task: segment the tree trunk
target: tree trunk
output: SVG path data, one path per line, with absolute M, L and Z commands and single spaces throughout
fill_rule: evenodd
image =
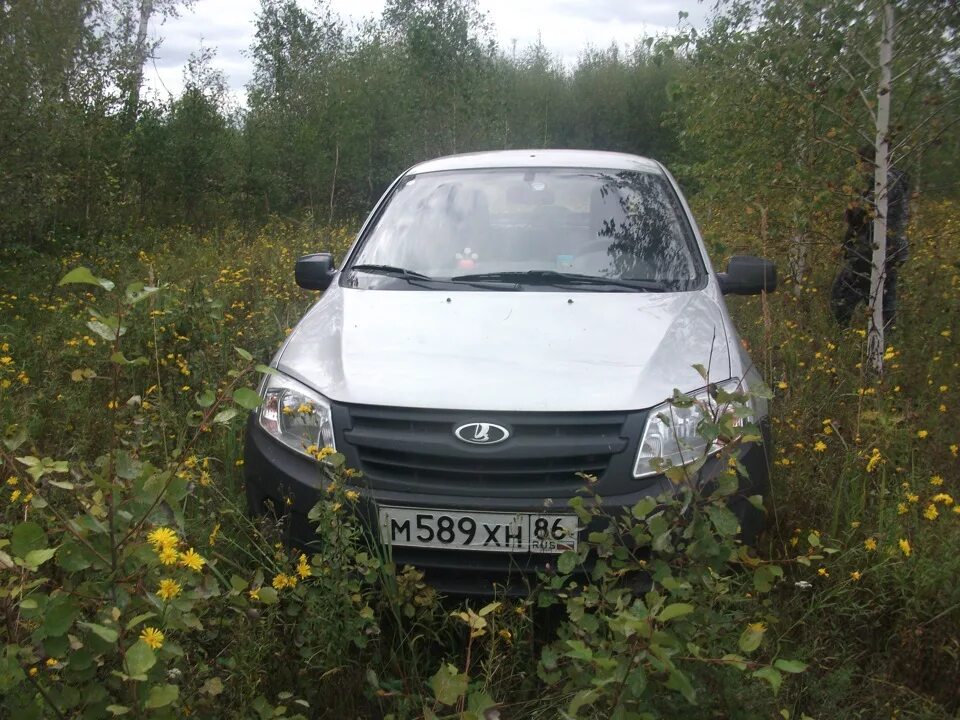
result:
M 149 21 L 154 11 L 154 0 L 140 0 L 139 9 L 139 21 L 130 72 L 128 93 L 126 101 L 125 114 L 125 123 L 128 131 L 132 131 L 137 119 L 139 108 L 140 91 L 143 79 L 143 69 L 148 55 L 147 38 Z
M 874 191 L 875 215 L 873 222 L 873 249 L 870 291 L 870 317 L 867 350 L 868 365 L 878 375 L 882 375 L 884 347 L 884 325 L 883 300 L 886 264 L 888 192 L 889 146 L 889 124 L 891 97 L 891 71 L 894 36 L 894 13 L 892 3 L 886 2 L 883 8 L 883 27 L 880 45 L 880 77 L 876 123 Z

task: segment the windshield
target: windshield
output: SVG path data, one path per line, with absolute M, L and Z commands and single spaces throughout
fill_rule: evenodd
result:
M 645 172 L 580 169 L 521 168 L 427 173 L 404 178 L 394 190 L 380 217 L 352 259 L 351 268 L 357 267 L 349 283 L 358 287 L 393 287 L 416 274 L 419 288 L 424 280 L 522 284 L 557 285 L 575 281 L 578 291 L 605 288 L 604 278 L 619 290 L 637 289 L 686 290 L 702 287 L 705 270 L 677 196 L 663 175 Z

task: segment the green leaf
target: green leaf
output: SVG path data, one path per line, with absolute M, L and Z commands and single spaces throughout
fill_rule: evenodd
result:
M 272 375 L 279 375 L 279 371 L 274 368 L 267 366 L 263 364 L 256 364 L 255 369 L 258 373 Z
M 109 712 L 114 716 L 119 716 L 128 714 L 130 712 L 130 708 L 126 706 L 116 705 L 108 705 L 105 709 Z
M 497 610 L 501 605 L 501 603 L 497 601 L 488 604 L 478 611 L 478 616 L 483 617 Z
M 451 664 L 444 664 L 430 680 L 430 685 L 437 701 L 445 705 L 453 705 L 466 692 L 468 681 L 467 675 L 458 673 L 456 667 Z
M 200 394 L 196 396 L 196 400 L 199 406 L 205 408 L 211 407 L 216 399 L 214 392 L 209 389 L 206 389 Z
M 235 346 L 235 350 L 239 356 L 243 359 L 247 361 L 252 361 L 253 357 L 249 352 L 244 349 Z
M 233 392 L 233 401 L 245 409 L 252 410 L 256 408 L 261 404 L 261 400 L 258 394 L 254 391 L 248 388 L 239 388 Z
M 226 424 L 228 423 L 239 414 L 237 408 L 226 408 L 215 415 L 212 422 L 216 424 Z
M 560 555 L 557 561 L 557 569 L 559 573 L 566 575 L 571 573 L 579 562 L 579 557 L 577 553 L 573 551 L 567 550 Z
M 779 659 L 774 662 L 774 667 L 783 672 L 794 674 L 798 674 L 804 672 L 808 667 L 805 663 L 795 660 Z
M 89 630 L 108 643 L 113 643 L 117 641 L 118 637 L 118 633 L 115 629 L 94 623 L 85 622 L 81 622 L 77 624 Z
M 153 649 L 142 640 L 137 640 L 134 644 L 129 647 L 126 652 L 124 658 L 124 668 L 126 674 L 136 679 L 145 680 L 146 674 L 156 663 L 156 657 Z
M 56 552 L 56 548 L 45 548 L 29 551 L 23 559 L 24 566 L 33 572 L 40 566 L 52 558 Z
M 691 704 L 696 704 L 696 696 L 695 691 L 687 676 L 679 670 L 673 670 L 670 674 L 666 686 L 667 688 L 679 691 L 684 698 Z
M 583 690 L 576 693 L 568 706 L 566 713 L 572 718 L 576 717 L 581 709 L 594 703 L 600 696 L 599 690 L 591 689 Z
M 153 286 L 147 286 L 141 282 L 135 282 L 128 285 L 125 290 L 125 301 L 127 305 L 134 305 L 150 297 L 160 291 L 161 288 Z
M 146 620 L 156 616 L 156 614 L 152 612 L 148 612 L 137 615 L 127 622 L 125 630 L 130 631 L 138 625 Z
M 26 557 L 28 553 L 34 550 L 46 548 L 48 544 L 47 538 L 42 528 L 36 523 L 28 521 L 18 525 L 13 529 L 10 539 L 10 547 L 14 556 L 22 558 Z
M 43 614 L 43 632 L 48 637 L 59 637 L 67 632 L 79 614 L 80 609 L 78 603 L 69 595 L 62 594 L 53 597 L 48 603 Z
M 59 285 L 62 286 L 68 284 L 88 284 L 98 286 L 108 291 L 114 290 L 115 284 L 109 280 L 94 276 L 88 268 L 84 267 L 78 267 L 68 273 L 60 280 Z
M 278 603 L 278 593 L 273 587 L 265 586 L 259 589 L 257 594 L 261 602 L 266 605 L 272 605 Z
M 110 360 L 118 365 L 131 366 L 146 365 L 150 361 L 145 357 L 141 357 L 130 360 L 126 358 L 122 352 L 118 351 L 110 355 Z M 107 337 L 107 339 L 113 341 L 115 331 L 110 330 L 110 337 Z
M 658 621 L 663 622 L 692 613 L 696 609 L 693 605 L 685 603 L 674 603 L 667 606 L 661 611 L 657 617 Z
M 730 511 L 727 507 L 719 505 L 710 505 L 705 509 L 717 532 L 724 537 L 730 537 L 736 534 L 740 528 L 739 521 L 734 513 Z
M 752 676 L 756 678 L 762 679 L 769 683 L 775 695 L 777 694 L 782 683 L 782 674 L 776 669 L 772 667 L 765 667 L 757 670 L 752 673 Z
M 632 516 L 638 520 L 643 520 L 648 517 L 651 512 L 656 508 L 657 504 L 655 498 L 649 496 L 641 499 L 631 508 Z
M 152 709 L 164 707 L 168 705 L 178 698 L 179 694 L 179 690 L 178 686 L 170 684 L 152 686 L 145 704 L 145 708 Z
M 749 653 L 757 649 L 761 643 L 766 630 L 762 623 L 750 624 L 744 631 L 739 638 L 738 645 L 741 651 Z
M 118 335 L 118 330 L 98 320 L 91 320 L 86 323 L 87 327 L 101 338 L 108 342 L 114 342 Z M 119 336 L 123 336 L 127 330 L 124 326 L 119 326 Z

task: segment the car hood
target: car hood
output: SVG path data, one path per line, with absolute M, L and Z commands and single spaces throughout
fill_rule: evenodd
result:
M 705 384 L 693 364 L 710 368 L 710 379 L 718 381 L 730 377 L 730 358 L 722 311 L 707 292 L 662 293 L 491 291 L 402 291 L 345 289 L 334 284 L 296 327 L 278 357 L 277 368 L 337 402 L 384 406 L 502 411 L 589 411 L 645 409 L 670 397 L 675 388 L 689 392 Z

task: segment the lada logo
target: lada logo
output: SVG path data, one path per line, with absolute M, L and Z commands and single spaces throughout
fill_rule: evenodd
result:
M 496 424 L 479 422 L 475 422 L 462 425 L 454 429 L 454 435 L 461 441 L 472 444 L 485 445 L 489 445 L 502 442 L 507 439 L 510 435 L 509 431 L 504 427 Z

